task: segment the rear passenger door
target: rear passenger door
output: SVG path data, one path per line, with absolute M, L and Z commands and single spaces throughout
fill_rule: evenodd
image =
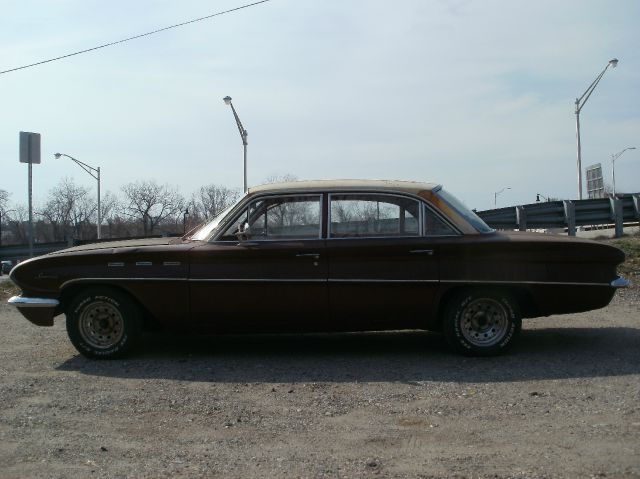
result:
M 329 307 L 332 320 L 338 329 L 381 329 L 417 327 L 426 320 L 438 288 L 438 272 L 437 253 L 430 239 L 422 235 L 423 205 L 419 200 L 411 197 L 393 194 L 353 193 L 329 194 L 327 252 L 329 259 Z

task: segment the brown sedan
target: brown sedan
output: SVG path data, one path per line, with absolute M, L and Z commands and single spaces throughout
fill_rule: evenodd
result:
M 520 331 L 522 318 L 591 310 L 608 305 L 617 289 L 629 283 L 616 274 L 616 266 L 625 260 L 619 249 L 587 240 L 539 234 L 495 232 L 438 184 L 410 182 L 347 180 L 280 183 L 252 188 L 240 201 L 191 235 L 181 238 L 107 242 L 72 248 L 22 262 L 11 271 L 11 278 L 22 290 L 22 295 L 9 299 L 31 323 L 51 327 L 55 316 L 64 313 L 69 337 L 80 353 L 91 358 L 117 358 L 132 350 L 144 328 L 161 327 L 168 330 L 195 332 L 345 331 L 423 329 L 443 332 L 453 349 L 467 355 L 493 355 L 508 349 Z

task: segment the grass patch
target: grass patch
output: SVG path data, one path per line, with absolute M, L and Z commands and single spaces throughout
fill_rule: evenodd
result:
M 12 296 L 18 295 L 20 293 L 20 289 L 11 281 L 8 279 L 0 278 L 0 301 L 4 302 Z
M 619 239 L 611 240 L 609 243 L 621 249 L 626 253 L 626 261 L 618 267 L 619 272 L 623 274 L 636 277 L 640 277 L 640 236 L 632 236 L 628 237 L 624 237 Z

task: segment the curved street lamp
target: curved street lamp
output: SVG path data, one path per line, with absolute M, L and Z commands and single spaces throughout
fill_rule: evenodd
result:
M 100 172 L 100 167 L 95 168 L 87 164 L 76 159 L 69 155 L 62 153 L 55 153 L 54 156 L 57 160 L 62 156 L 66 157 L 73 161 L 77 164 L 84 170 L 97 180 L 97 239 L 101 239 L 101 198 L 100 189 L 101 185 Z
M 579 118 L 580 112 L 609 67 L 615 68 L 620 60 L 613 58 L 608 63 L 604 69 L 590 85 L 580 98 L 575 99 L 576 129 L 577 153 L 578 184 L 579 199 L 582 199 L 582 182 L 581 159 L 580 119 Z
M 238 116 L 232 103 L 232 99 L 229 95 L 223 98 L 226 105 L 231 106 L 232 111 L 240 134 L 243 144 L 243 153 L 244 175 L 243 190 L 245 194 L 247 191 L 247 146 L 248 144 L 247 139 L 248 133 L 244 128 Z
M 508 187 L 506 187 L 494 193 L 494 206 L 497 206 L 497 197 L 506 190 L 510 190 L 512 188 Z
M 614 198 L 616 194 L 615 177 L 615 162 L 625 151 L 630 150 L 634 150 L 637 148 L 635 147 L 628 147 L 615 154 L 612 154 L 612 174 L 613 190 L 613 194 Z

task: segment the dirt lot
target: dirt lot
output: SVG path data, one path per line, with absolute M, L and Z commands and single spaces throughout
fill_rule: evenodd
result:
M 141 352 L 127 361 L 94 362 L 80 357 L 68 342 L 62 320 L 52 328 L 35 328 L 5 304 L 0 305 L 0 474 L 2 478 L 25 477 L 500 477 L 640 477 L 640 289 L 625 290 L 604 310 L 576 315 L 527 320 L 520 342 L 509 356 L 487 359 L 463 358 L 450 354 L 439 336 L 425 333 L 406 333 L 185 338 L 151 337 Z

